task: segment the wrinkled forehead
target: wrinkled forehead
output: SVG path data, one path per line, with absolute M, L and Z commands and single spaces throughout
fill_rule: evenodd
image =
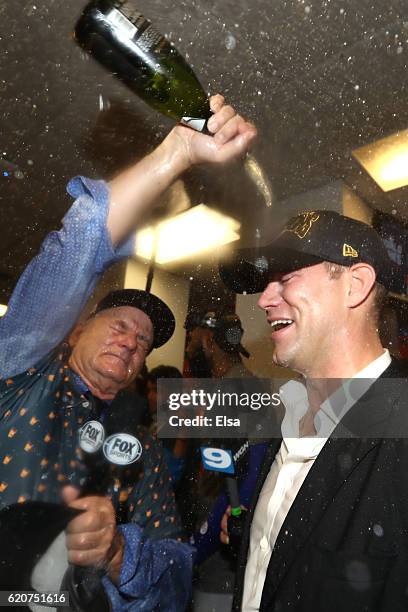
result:
M 143 311 L 138 308 L 131 306 L 121 306 L 104 310 L 96 314 L 95 319 L 105 319 L 111 321 L 117 320 L 122 321 L 131 327 L 136 329 L 137 328 L 147 334 L 152 338 L 153 336 L 153 324 L 149 316 Z

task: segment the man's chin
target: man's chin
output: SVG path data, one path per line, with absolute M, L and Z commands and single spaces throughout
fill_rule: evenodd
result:
M 294 365 L 293 364 L 294 360 L 292 356 L 290 355 L 285 354 L 281 352 L 275 351 L 273 354 L 273 363 L 279 367 L 290 368 L 294 369 Z
M 103 367 L 98 369 L 99 378 L 101 382 L 105 388 L 111 390 L 115 394 L 121 389 L 127 386 L 131 382 L 132 378 L 129 373 L 126 367 L 120 368 L 122 367 L 107 367 L 109 368 Z

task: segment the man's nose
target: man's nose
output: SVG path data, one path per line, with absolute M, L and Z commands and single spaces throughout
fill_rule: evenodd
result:
M 126 348 L 131 352 L 135 351 L 135 348 L 136 350 L 138 344 L 138 340 L 137 336 L 133 333 L 124 333 L 120 339 L 120 343 L 122 347 Z
M 268 309 L 267 308 L 279 305 L 282 298 L 280 292 L 281 287 L 281 283 L 274 281 L 268 284 L 261 295 L 258 301 L 258 307 L 264 310 Z

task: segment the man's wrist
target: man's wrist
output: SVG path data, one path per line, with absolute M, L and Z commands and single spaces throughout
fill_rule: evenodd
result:
M 173 180 L 177 179 L 177 178 L 194 165 L 191 155 L 190 149 L 188 144 L 188 140 L 179 133 L 179 129 L 190 131 L 192 130 L 186 127 L 176 126 L 166 137 L 157 148 L 154 153 L 160 157 L 160 165 L 162 165 L 164 169 L 168 168 L 173 175 Z

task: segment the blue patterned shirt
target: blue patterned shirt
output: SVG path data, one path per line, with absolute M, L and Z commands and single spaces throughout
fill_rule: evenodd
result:
M 32 464 L 34 473 L 30 473 L 30 465 L 22 470 L 26 484 L 21 484 L 14 479 L 7 483 L 1 482 L 15 461 L 29 461 L 29 455 L 36 442 L 35 431 L 40 431 L 43 414 L 35 418 L 32 413 L 38 410 L 48 386 L 52 387 L 56 384 L 54 375 L 36 379 L 35 366 L 42 362 L 47 373 L 47 355 L 51 364 L 56 348 L 72 329 L 103 271 L 133 251 L 133 238 L 127 241 L 114 250 L 106 224 L 109 204 L 109 190 L 104 182 L 77 177 L 68 184 L 68 193 L 77 199 L 64 218 L 61 230 L 52 232 L 46 237 L 39 253 L 27 267 L 18 282 L 9 303 L 6 315 L 0 319 L 0 434 L 3 439 L 3 454 L 0 447 L 0 493 L 10 494 L 10 489 L 27 488 L 29 498 L 35 499 L 45 488 L 39 480 L 40 472 L 34 460 Z M 149 468 L 136 489 L 131 508 L 131 522 L 119 527 L 125 536 L 125 552 L 118 589 L 105 577 L 104 582 L 115 612 L 131 610 L 156 610 L 178 612 L 186 607 L 190 593 L 192 558 L 192 549 L 187 545 L 173 539 L 179 531 L 170 479 L 158 448 L 147 445 Z M 56 462 L 55 481 L 64 482 L 68 468 L 64 464 L 70 454 L 68 446 L 61 449 L 61 443 L 57 449 L 62 458 Z M 72 425 L 73 436 L 64 435 L 59 439 L 74 439 L 76 414 L 70 413 L 72 418 L 64 432 Z M 61 405 L 61 415 L 45 415 L 53 425 L 66 416 Z M 17 451 L 20 432 L 23 445 L 22 454 Z M 46 440 L 50 449 L 55 441 L 50 434 Z M 28 431 L 31 437 L 29 443 L 24 439 Z M 41 433 L 37 446 L 45 441 Z M 19 383 L 21 390 L 11 391 Z

